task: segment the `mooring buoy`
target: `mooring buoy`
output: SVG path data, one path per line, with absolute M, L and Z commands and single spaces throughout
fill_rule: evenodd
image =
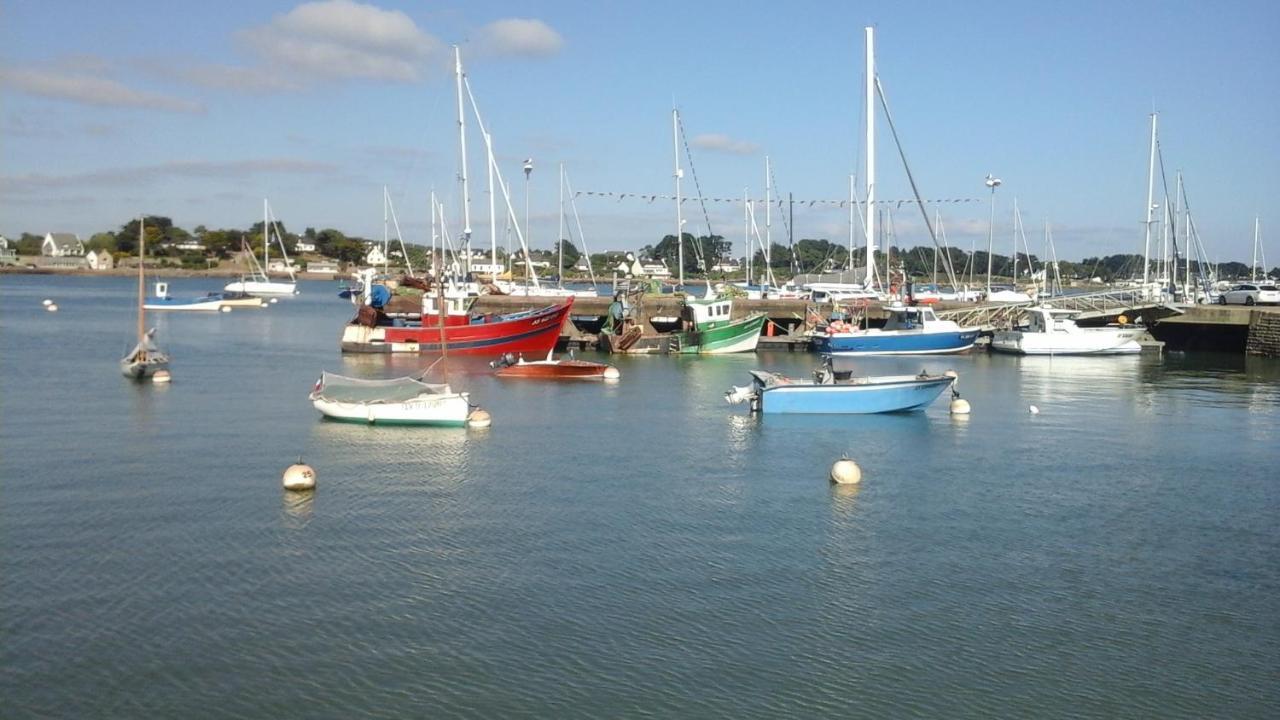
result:
M 313 468 L 307 464 L 303 464 L 300 457 L 298 462 L 288 467 L 283 474 L 283 486 L 286 490 L 299 491 L 313 490 L 316 485 L 316 474 Z
M 862 473 L 860 468 L 855 461 L 846 457 L 844 457 L 834 463 L 831 469 L 830 478 L 832 483 L 843 485 L 860 483 L 862 477 Z

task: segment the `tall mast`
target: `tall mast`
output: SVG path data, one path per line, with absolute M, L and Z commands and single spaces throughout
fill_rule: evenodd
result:
M 853 255 L 855 239 L 855 217 L 856 205 L 855 182 L 855 176 L 851 174 L 849 177 L 849 201 L 850 205 L 849 218 L 849 241 L 848 254 L 846 266 L 849 271 L 853 271 Z
M 874 54 L 874 27 L 865 27 L 866 71 L 865 103 L 866 111 L 866 167 L 867 211 L 865 215 L 865 232 L 867 243 L 867 274 L 865 280 L 865 287 L 870 288 L 874 286 L 875 267 L 874 263 L 875 243 L 875 214 L 874 209 L 875 197 L 875 85 L 876 74 Z
M 264 215 L 263 226 L 264 254 L 262 272 L 266 275 L 269 264 L 269 211 L 267 199 L 264 199 Z
M 387 188 L 384 184 L 384 228 L 383 247 L 384 269 L 384 275 L 388 272 L 389 259 L 388 261 L 389 251 L 388 222 L 389 222 L 388 209 L 389 196 Z
M 470 215 L 470 202 L 467 169 L 467 159 L 466 136 L 463 98 L 462 93 L 463 73 L 460 55 L 460 49 L 455 44 L 455 78 L 457 90 L 458 118 L 460 145 L 460 176 L 462 187 L 462 206 L 464 222 L 463 233 L 460 244 L 464 248 L 469 248 L 471 234 Z
M 490 259 L 492 280 L 497 280 L 496 245 L 496 197 L 494 193 L 494 174 L 493 170 L 494 164 L 491 136 L 486 129 L 484 135 L 488 159 L 487 166 L 489 205 L 489 221 L 491 233 L 491 255 Z
M 557 274 L 559 287 L 563 288 L 563 257 L 564 235 L 564 169 L 563 161 L 559 165 L 559 179 L 560 183 L 559 192 L 560 197 L 559 204 L 559 213 L 558 250 L 558 270 Z
M 1258 255 L 1260 235 L 1260 220 L 1259 216 L 1255 216 L 1255 224 L 1253 248 L 1253 255 L 1251 263 L 1251 280 L 1256 282 L 1257 276 Z
M 1144 226 L 1144 242 L 1143 265 L 1142 292 L 1144 297 L 1148 291 L 1149 271 L 1149 259 L 1151 235 L 1151 227 L 1154 220 L 1153 216 L 1154 206 L 1154 175 L 1158 113 L 1151 113 L 1151 120 L 1148 185 L 1148 191 L 1146 205 L 1146 216 Z
M 746 273 L 746 282 L 748 286 L 751 284 L 752 252 L 752 248 L 750 240 L 750 205 L 748 189 L 744 187 L 743 199 L 744 205 L 744 247 L 746 251 L 745 263 Z
M 431 215 L 431 273 L 438 282 L 439 276 L 436 266 L 436 248 L 438 236 L 437 227 L 436 198 L 434 189 L 430 191 Z
M 770 157 L 766 154 L 766 177 L 765 181 L 766 195 L 765 199 L 766 209 L 765 226 L 766 230 L 765 235 L 765 240 L 764 257 L 768 274 L 771 274 L 771 250 L 772 246 L 771 235 L 772 182 L 772 174 L 771 170 Z
M 139 254 L 138 277 L 138 295 L 137 302 L 138 308 L 137 335 L 139 343 L 143 343 L 145 339 L 145 295 L 144 291 L 145 283 L 144 275 L 145 253 L 145 241 L 144 216 L 139 216 Z
M 682 229 L 684 222 L 682 217 L 681 180 L 683 173 L 680 163 L 678 119 L 678 110 L 673 108 L 673 142 L 675 166 L 674 176 L 675 182 L 676 228 L 676 239 L 678 251 L 679 279 L 680 286 L 684 286 L 683 251 Z
M 1178 223 L 1182 213 L 1182 174 L 1180 170 L 1176 174 L 1176 181 L 1174 198 L 1175 210 L 1170 221 L 1173 226 L 1173 233 L 1176 244 Z M 1173 257 L 1173 265 L 1170 280 L 1170 285 L 1176 288 L 1179 277 L 1179 269 L 1177 261 L 1176 247 Z M 1184 233 L 1183 244 L 1188 246 L 1183 250 L 1189 267 L 1189 239 Z

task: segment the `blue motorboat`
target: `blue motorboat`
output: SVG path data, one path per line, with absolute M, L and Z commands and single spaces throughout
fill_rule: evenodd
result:
M 725 395 L 730 403 L 750 402 L 752 411 L 767 414 L 865 414 L 914 411 L 930 405 L 949 387 L 954 391 L 955 374 L 931 375 L 925 372 L 915 375 L 849 377 L 837 378 L 829 360 L 815 372 L 813 381 L 796 380 L 777 373 L 759 370 L 749 371 L 753 379 L 752 385 L 734 388 Z
M 953 321 L 939 319 L 931 307 L 895 304 L 888 308 L 890 315 L 883 328 L 838 330 L 829 326 L 826 333 L 813 336 L 813 346 L 816 351 L 826 354 L 858 356 L 865 355 L 939 354 L 964 352 L 973 346 L 979 334 L 979 328 L 963 328 Z

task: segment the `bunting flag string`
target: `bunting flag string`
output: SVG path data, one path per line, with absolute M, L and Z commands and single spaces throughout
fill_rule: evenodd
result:
M 651 194 L 624 192 L 579 190 L 574 193 L 575 197 L 588 196 L 604 198 L 612 198 L 619 202 L 625 199 L 634 198 L 652 203 L 658 200 L 674 200 L 674 196 L 663 194 Z M 795 203 L 806 207 L 825 206 L 842 208 L 849 206 L 850 200 L 825 200 L 821 199 L 809 200 L 796 199 Z M 954 204 L 984 202 L 979 198 L 924 199 L 925 204 Z M 917 201 L 912 199 L 875 200 L 876 205 L 901 207 L 905 205 L 914 205 Z M 735 198 L 700 198 L 704 202 L 739 204 L 743 202 L 743 197 Z M 773 203 L 776 207 L 785 208 L 788 201 L 784 199 L 775 199 Z M 700 200 L 696 197 L 681 197 L 681 203 Z M 748 199 L 753 203 L 763 205 L 765 201 L 761 199 Z M 866 206 L 866 201 L 855 201 L 859 206 Z

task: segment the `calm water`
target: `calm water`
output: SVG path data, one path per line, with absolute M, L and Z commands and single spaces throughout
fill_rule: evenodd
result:
M 117 360 L 131 345 L 133 285 L 125 278 L 0 277 L 0 713 L 4 717 L 1126 717 L 1276 717 L 1280 712 L 1280 362 L 1238 357 L 1188 356 L 1094 359 L 975 357 L 862 361 L 869 374 L 955 368 L 974 415 L 951 419 L 946 403 L 906 416 L 753 418 L 721 396 L 758 364 L 799 376 L 814 366 L 805 353 L 713 358 L 620 358 L 620 384 L 520 384 L 456 369 L 449 377 L 495 417 L 487 431 L 374 428 L 321 422 L 305 397 L 321 369 L 371 376 L 404 374 L 425 364 L 417 358 L 341 357 L 336 341 L 351 308 L 335 297 L 337 283 L 303 283 L 303 294 L 261 311 L 158 317 L 159 339 L 174 357 L 172 386 L 135 386 L 118 375 Z M 300 455 L 318 470 L 319 489 L 305 496 L 281 491 L 280 472 Z M 829 486 L 828 468 L 846 451 L 863 466 L 864 482 L 852 492 Z M 180 279 L 174 292 L 213 290 L 217 281 Z M 43 297 L 54 297 L 62 311 L 43 312 Z

